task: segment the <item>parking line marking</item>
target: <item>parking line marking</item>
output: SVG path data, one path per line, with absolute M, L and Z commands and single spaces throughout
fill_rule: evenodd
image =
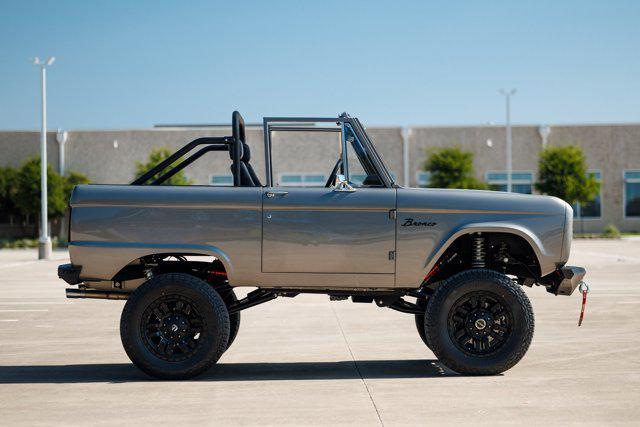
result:
M 9 263 L 5 264 L 1 266 L 0 265 L 0 269 L 12 268 L 13 267 L 24 266 L 34 264 L 39 262 L 41 261 L 37 260 L 35 261 L 28 261 Z
M 46 309 L 0 309 L 0 312 L 47 312 L 50 310 Z
M 329 304 L 332 311 L 337 322 L 337 324 L 350 355 L 354 365 L 356 371 L 360 377 L 365 389 L 368 396 L 373 406 L 373 408 L 381 426 L 384 427 L 384 424 L 381 417 L 379 410 L 373 397 L 366 381 L 359 367 L 352 350 L 346 335 L 343 328 L 339 317 L 333 306 L 333 304 Z
M 62 301 L 64 302 L 58 301 L 52 301 L 50 302 L 0 302 L 0 306 L 11 305 L 57 305 L 72 304 L 75 302 L 71 301 Z
M 0 322 L 18 322 L 18 319 L 0 319 Z

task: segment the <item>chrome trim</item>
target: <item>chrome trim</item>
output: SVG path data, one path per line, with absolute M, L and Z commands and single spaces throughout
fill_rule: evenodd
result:
M 338 174 L 336 176 L 335 183 L 333 191 L 336 192 L 354 192 L 356 191 L 348 182 L 345 176 L 346 175 Z
M 268 191 L 265 193 L 267 198 L 272 198 L 276 196 L 285 196 L 290 193 L 287 191 Z

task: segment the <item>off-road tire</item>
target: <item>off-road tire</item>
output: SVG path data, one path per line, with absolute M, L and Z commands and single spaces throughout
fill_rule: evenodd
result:
M 227 349 L 230 347 L 236 338 L 239 331 L 240 324 L 241 320 L 241 312 L 237 312 L 229 315 L 230 327 L 230 332 L 228 341 L 227 345 Z M 230 289 L 224 298 L 224 301 L 227 306 L 232 303 L 237 302 L 237 298 L 234 291 Z
M 456 274 L 439 286 L 429 300 L 425 315 L 426 339 L 437 358 L 449 368 L 459 373 L 469 375 L 496 375 L 513 367 L 525 354 L 532 340 L 534 329 L 534 317 L 532 308 L 529 300 L 521 288 L 505 275 L 495 271 L 486 269 L 473 269 Z M 486 354 L 470 354 L 459 347 L 450 332 L 450 314 L 455 305 L 472 295 L 483 294 L 490 296 L 496 296 L 504 302 L 505 311 L 510 311 L 510 331 L 503 343 L 493 351 Z
M 229 314 L 221 297 L 207 283 L 196 277 L 181 273 L 169 273 L 156 276 L 136 289 L 126 303 L 121 316 L 120 329 L 122 343 L 127 354 L 133 363 L 144 372 L 159 379 L 174 380 L 187 379 L 203 373 L 215 364 L 227 348 L 230 331 Z M 202 320 L 202 327 L 196 348 L 185 360 L 175 361 L 164 360 L 149 349 L 145 341 L 143 330 L 143 318 L 145 311 L 160 299 L 174 296 L 178 298 L 186 298 L 198 313 Z
M 430 349 L 430 345 L 427 339 L 425 328 L 425 314 L 415 314 L 415 322 L 416 328 L 420 337 L 426 346 Z M 422 300 L 418 300 L 415 304 L 422 308 L 426 310 L 427 301 Z

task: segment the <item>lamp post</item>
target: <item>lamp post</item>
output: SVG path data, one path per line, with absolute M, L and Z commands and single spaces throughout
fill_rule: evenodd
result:
M 510 118 L 510 97 L 516 93 L 516 89 L 504 90 L 506 89 L 500 89 L 499 93 L 505 96 L 506 106 L 506 158 L 507 180 L 507 192 L 512 192 L 512 136 Z
M 47 202 L 48 198 L 47 191 L 47 176 L 46 121 L 46 68 L 52 65 L 56 57 L 49 57 L 46 61 L 42 61 L 36 56 L 33 61 L 33 65 L 40 67 L 41 73 L 41 134 L 40 138 L 41 180 L 41 218 L 39 245 L 39 259 L 50 259 L 52 250 L 52 244 L 48 229 L 48 225 Z

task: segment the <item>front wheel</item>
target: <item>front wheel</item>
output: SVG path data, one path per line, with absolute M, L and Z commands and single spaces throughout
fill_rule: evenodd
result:
M 136 366 L 148 374 L 161 379 L 184 379 L 193 377 L 206 371 L 217 361 L 227 348 L 230 331 L 229 314 L 221 297 L 205 282 L 191 275 L 179 273 L 170 273 L 156 276 L 137 288 L 126 303 L 121 318 L 120 329 L 122 342 L 127 355 Z
M 531 342 L 534 329 L 534 318 L 531 304 L 521 288 L 505 275 L 491 270 L 475 269 L 456 274 L 439 286 L 428 302 L 425 317 L 425 327 L 426 337 L 431 349 L 441 362 L 454 371 L 470 375 L 494 375 L 510 369 L 524 356 Z

